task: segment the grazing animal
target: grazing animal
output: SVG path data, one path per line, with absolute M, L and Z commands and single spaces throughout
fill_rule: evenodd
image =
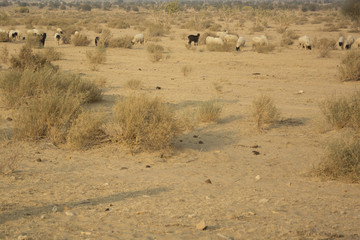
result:
M 57 43 L 59 47 L 60 38 L 61 40 L 61 35 L 59 33 L 55 33 L 54 37 L 57 42 Z
M 218 37 L 222 39 L 223 41 L 224 39 L 224 38 L 228 33 L 228 31 L 226 30 L 224 31 L 218 32 L 216 33 L 216 37 Z
M 43 47 L 44 47 L 45 42 L 47 34 L 45 33 L 39 35 L 40 39 L 40 41 Z
M 39 35 L 39 31 L 36 29 L 29 29 L 31 30 L 27 30 L 27 34 L 30 35 Z
M 57 28 L 56 32 L 60 34 L 63 34 L 63 30 L 61 28 Z
M 309 37 L 305 35 L 306 36 L 303 36 L 298 39 L 299 43 L 299 47 L 304 48 L 306 50 L 310 50 L 312 49 L 311 42 Z
M 199 37 L 200 37 L 200 33 L 196 34 L 198 35 L 189 35 L 188 37 L 189 41 L 188 43 L 190 46 L 193 41 L 194 43 L 194 45 L 198 45 Z
M 238 37 L 237 35 L 229 34 L 225 34 L 223 38 L 224 42 L 236 42 L 238 41 Z
M 345 49 L 350 49 L 355 40 L 353 36 L 351 35 L 349 35 L 346 40 L 345 43 Z
M 360 48 L 360 38 L 358 38 L 354 41 L 353 46 L 356 48 Z
M 131 44 L 135 44 L 138 43 L 143 44 L 144 42 L 144 34 L 140 33 L 138 34 L 136 34 L 133 38 L 131 42 L 133 43 Z
M 237 41 L 236 47 L 236 51 L 240 51 L 241 50 L 240 48 L 245 46 L 246 41 L 244 37 L 239 37 Z
M 99 39 L 100 41 L 100 37 L 96 36 L 98 37 L 95 37 L 95 46 L 99 45 L 98 44 Z
M 19 34 L 18 31 L 14 30 L 10 30 L 9 33 L 9 39 L 14 40 L 16 40 L 17 39 Z
M 263 35 L 259 37 L 253 37 L 252 40 L 252 47 L 254 50 L 256 46 L 267 46 L 268 44 L 268 40 L 266 36 L 264 35 Z
M 217 37 L 213 37 L 209 36 L 207 37 L 206 38 L 206 45 L 213 44 L 224 45 L 224 42 L 221 38 Z
M 337 47 L 342 50 L 343 48 L 344 50 L 345 44 L 344 46 L 345 42 L 345 38 L 342 36 L 340 36 L 337 43 Z

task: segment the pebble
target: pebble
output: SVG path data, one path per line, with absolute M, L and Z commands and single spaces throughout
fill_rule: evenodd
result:
M 201 221 L 196 225 L 196 229 L 201 230 L 206 230 L 207 228 L 206 224 L 204 220 Z
M 287 185 L 289 187 L 293 184 L 290 182 L 288 182 Z
M 198 143 L 201 144 L 205 143 L 204 142 L 200 140 Z
M 109 185 L 109 183 L 105 183 L 102 185 L 107 186 Z
M 157 85 L 156 89 L 159 90 L 162 88 L 158 86 Z
M 269 199 L 268 199 L 262 198 L 264 199 L 261 199 L 260 198 L 259 203 L 265 203 L 269 201 Z
M 91 232 L 81 232 L 81 235 L 87 235 L 87 236 L 91 235 Z
M 255 178 L 257 181 L 261 179 L 260 175 L 257 175 Z
M 71 159 L 72 158 L 69 154 L 68 156 L 67 154 L 66 159 Z
M 44 219 L 46 218 L 46 215 L 40 215 L 42 216 L 39 218 Z
M 38 162 L 42 162 L 42 159 L 41 158 L 37 158 L 36 161 Z
M 303 94 L 305 92 L 302 90 L 300 90 L 296 93 L 299 94 Z
M 57 212 L 58 210 L 57 206 L 53 206 L 52 211 L 53 212 Z
M 254 151 L 256 150 L 252 151 L 254 155 L 259 155 L 261 153 L 258 151 Z
M 11 121 L 14 120 L 10 117 L 7 117 L 6 119 L 7 121 Z
M 151 168 L 151 166 L 150 165 L 146 165 L 146 168 Z
M 204 183 L 211 184 L 212 184 L 212 181 L 209 179 L 208 179 L 204 181 L 206 182 Z

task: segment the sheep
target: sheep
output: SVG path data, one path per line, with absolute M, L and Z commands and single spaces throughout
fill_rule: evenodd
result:
M 340 36 L 337 43 L 337 47 L 342 50 L 344 48 L 345 38 L 342 36 Z
M 256 46 L 267 46 L 268 44 L 268 40 L 266 36 L 264 35 L 263 35 L 259 37 L 253 37 L 252 40 L 252 46 L 253 50 Z
M 80 34 L 79 31 L 75 31 L 74 34 L 76 36 L 78 36 Z
M 63 30 L 61 28 L 57 28 L 56 31 L 57 33 L 62 34 L 63 34 Z
M 354 41 L 353 46 L 356 48 L 360 48 L 360 38 L 358 38 Z
M 345 45 L 345 49 L 350 49 L 352 45 L 354 42 L 354 37 L 351 35 L 349 35 L 346 40 Z
M 213 37 L 209 36 L 206 38 L 206 45 L 213 44 L 223 45 L 224 43 L 224 42 L 221 38 L 217 37 Z
M 135 44 L 138 43 L 143 44 L 144 42 L 144 34 L 140 33 L 138 34 L 136 34 L 133 38 L 131 42 L 133 43 L 131 44 Z
M 188 43 L 190 46 L 193 41 L 194 43 L 194 45 L 198 45 L 199 37 L 200 37 L 200 33 L 196 34 L 198 35 L 189 35 L 188 37 L 189 41 Z
M 30 35 L 39 35 L 39 31 L 36 29 L 29 29 L 31 30 L 27 30 L 27 34 Z
M 226 35 L 228 34 L 228 32 L 226 29 L 225 31 L 219 32 L 216 33 L 216 37 L 221 38 L 223 41 L 225 36 Z
M 240 48 L 245 46 L 246 41 L 244 37 L 239 37 L 237 41 L 236 47 L 236 51 L 242 50 Z
M 16 40 L 17 39 L 19 34 L 17 30 L 10 30 L 8 34 L 9 35 L 9 39 L 14 40 Z
M 100 39 L 100 37 L 96 36 L 95 39 L 95 46 L 97 46 Z
M 57 42 L 57 43 L 59 47 L 60 38 L 61 40 L 61 35 L 59 33 L 55 33 L 54 37 Z
M 236 35 L 231 34 L 227 34 L 223 36 L 223 37 L 224 42 L 237 42 L 238 40 L 238 36 Z
M 299 47 L 301 47 L 305 49 L 306 50 L 311 50 L 312 48 L 310 38 L 307 36 L 305 35 L 303 36 L 298 39 L 299 43 Z

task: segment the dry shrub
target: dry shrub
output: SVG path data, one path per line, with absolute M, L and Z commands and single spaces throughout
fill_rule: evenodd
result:
M 318 48 L 319 50 L 319 57 L 325 58 L 323 57 L 328 57 L 331 50 L 335 48 L 334 47 L 337 41 L 325 38 L 320 38 L 322 39 L 316 40 L 314 42 L 314 47 Z
M 259 24 L 254 24 L 250 29 L 251 32 L 260 32 L 264 31 L 264 27 Z
M 74 149 L 87 149 L 92 147 L 92 146 L 100 144 L 104 140 L 106 136 L 105 132 L 102 127 L 104 123 L 104 120 L 102 115 L 98 113 L 94 112 L 86 111 L 82 111 L 78 116 L 73 122 L 69 130 L 66 138 L 68 146 Z
M 132 37 L 130 36 L 126 36 L 122 37 L 114 38 L 110 39 L 109 43 L 109 47 L 114 48 L 127 48 L 131 49 L 133 45 L 132 42 Z
M 276 28 L 276 31 L 281 34 L 284 34 L 286 31 L 288 27 L 289 26 L 278 26 L 280 27 Z
M 0 32 L 0 42 L 9 42 L 10 41 L 9 36 L 7 32 Z
M 41 36 L 39 35 L 27 34 L 25 40 L 25 45 L 30 48 L 33 48 L 40 49 L 44 47 L 40 40 Z
M 291 45 L 294 43 L 294 40 L 299 38 L 299 37 L 295 32 L 295 31 L 288 30 L 283 33 L 282 38 L 280 45 L 282 46 L 286 46 Z
M 336 129 L 340 129 L 346 127 L 350 127 L 356 130 L 356 132 L 360 132 L 360 92 L 355 92 L 354 94 L 348 97 L 339 97 L 333 96 L 324 101 L 320 103 L 320 108 L 324 116 L 328 123 L 330 123 L 332 127 Z
M 27 101 L 27 105 L 20 107 L 18 115 L 14 121 L 15 128 L 14 132 L 16 139 L 39 140 L 43 138 L 48 138 L 55 143 L 63 143 L 65 140 L 67 131 L 71 125 L 71 121 L 75 119 L 79 113 L 82 100 L 80 95 L 76 95 L 69 92 L 64 93 L 54 90 L 47 94 L 43 94 L 36 98 L 33 98 Z
M 275 49 L 275 45 L 274 44 L 270 44 L 266 45 L 254 44 L 256 45 L 253 45 L 254 50 L 258 53 L 268 53 L 274 50 Z
M 128 88 L 132 90 L 137 90 L 141 89 L 142 85 L 142 81 L 141 80 L 133 79 L 134 80 L 130 80 L 126 82 L 125 86 Z
M 8 62 L 9 52 L 7 47 L 6 46 L 2 48 L 0 52 L 0 59 L 2 63 L 7 64 Z
M 50 61 L 47 57 L 42 54 L 35 53 L 34 54 L 32 49 L 26 46 L 23 46 L 20 51 L 18 56 L 12 56 L 10 59 L 10 64 L 11 68 L 16 69 L 23 71 L 23 70 L 28 69 L 35 71 L 37 71 L 44 67 L 50 67 L 54 68 Z
M 199 43 L 201 45 L 205 45 L 206 43 L 206 39 L 208 36 L 215 37 L 216 37 L 216 34 L 214 33 L 208 32 L 204 32 L 206 33 L 201 34 L 199 40 L 198 44 Z M 187 34 L 186 37 L 185 39 L 187 39 Z
M 199 115 L 199 120 L 203 122 L 216 122 L 219 120 L 222 109 L 222 108 L 216 100 L 210 100 L 201 104 L 199 108 L 198 117 Z
M 277 123 L 280 117 L 280 113 L 278 109 L 274 104 L 273 99 L 265 95 L 262 95 L 256 99 L 253 100 L 252 105 L 252 113 L 257 129 L 261 130 L 262 128 L 263 130 L 265 126 L 270 126 Z
M 324 157 L 321 161 L 319 165 L 314 169 L 316 174 L 321 177 L 333 179 L 339 179 L 345 181 L 355 182 L 359 182 L 360 178 L 360 140 L 355 137 L 350 137 L 349 136 L 345 137 L 339 138 L 329 143 L 326 149 L 326 153 Z
M 221 45 L 222 44 L 211 43 L 213 44 L 206 44 L 206 46 L 209 51 L 224 52 L 228 52 L 235 51 L 236 49 L 236 47 L 234 43 L 229 42 L 225 42 L 225 43 Z
M 45 68 L 38 71 L 28 70 L 22 71 L 14 70 L 8 71 L 1 75 L 0 76 L 0 88 L 2 93 L 3 101 L 9 106 L 14 107 L 25 104 L 32 98 L 36 99 L 42 94 L 49 94 L 55 91 L 61 94 L 67 94 L 67 93 L 80 96 L 82 103 L 93 102 L 100 100 L 102 92 L 93 82 L 83 80 L 78 76 L 74 74 L 57 72 L 50 68 Z
M 352 50 L 348 52 L 347 52 L 343 59 L 342 59 L 339 70 L 340 72 L 340 80 L 343 81 L 359 81 L 360 79 L 360 51 L 356 50 Z
M 181 70 L 184 76 L 188 76 L 192 71 L 192 66 L 188 65 L 184 66 L 183 66 Z
M 322 28 L 322 31 L 327 32 L 334 32 L 339 31 L 339 28 L 333 24 L 332 23 L 328 23 L 324 25 L 324 28 Z
M 170 111 L 169 107 L 158 98 L 154 98 L 152 99 L 143 95 L 138 96 L 132 96 L 126 99 L 117 102 L 114 110 L 115 122 L 119 125 L 120 130 L 117 136 L 118 139 L 128 145 L 132 150 L 165 150 L 170 148 L 176 136 L 182 132 L 178 122 L 175 118 L 174 113 Z
M 163 57 L 163 53 L 164 49 L 161 45 L 156 45 L 158 44 L 149 43 L 147 47 L 147 50 L 150 55 L 149 56 L 151 61 L 154 62 L 160 61 Z
M 13 173 L 16 169 L 20 161 L 22 149 L 20 145 L 19 144 L 15 144 L 6 139 L 5 139 L 1 141 L 0 142 L 0 157 L 1 155 L 0 162 L 0 174 L 5 175 Z
M 86 57 L 90 65 L 90 69 L 95 71 L 96 70 L 98 69 L 98 65 L 103 64 L 105 63 L 106 59 L 106 48 L 102 47 L 98 47 L 93 50 L 90 50 L 86 51 Z
M 150 38 L 155 37 L 159 37 L 163 36 L 168 33 L 169 33 L 170 29 L 170 27 L 164 24 L 158 23 L 150 23 L 148 24 L 147 25 L 148 37 Z
M 118 20 L 113 20 L 111 21 L 107 24 L 109 28 L 125 29 L 130 28 L 130 24 L 124 21 L 120 20 L 116 19 Z
M 99 36 L 99 40 L 97 44 L 98 47 L 108 47 L 109 45 L 110 40 L 112 37 L 113 36 L 110 30 L 108 29 L 103 29 L 100 38 Z
M 46 48 L 44 51 L 43 56 L 46 57 L 47 61 L 52 62 L 50 61 L 60 60 L 63 54 L 57 51 L 56 50 L 55 48 L 51 47 L 50 48 Z
M 88 46 L 90 44 L 90 40 L 88 39 L 86 35 L 80 33 L 76 35 L 72 35 L 71 40 L 72 44 L 75 46 Z

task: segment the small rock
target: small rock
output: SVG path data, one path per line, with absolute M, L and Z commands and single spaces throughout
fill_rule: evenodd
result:
M 193 135 L 193 138 L 198 138 L 198 136 L 197 135 Z
M 261 179 L 260 175 L 257 175 L 255 178 L 257 181 Z
M 46 215 L 40 215 L 42 216 L 39 218 L 44 219 L 46 218 Z
M 87 236 L 91 235 L 91 232 L 81 232 L 81 235 L 87 235 Z
M 188 218 L 192 218 L 196 216 L 196 214 L 190 214 L 189 213 Z
M 247 214 L 247 215 L 254 216 L 256 215 L 256 213 L 249 211 Z
M 204 144 L 204 142 L 200 140 L 198 143 L 200 144 Z
M 105 183 L 102 185 L 107 186 L 109 185 L 109 183 Z
M 36 161 L 38 162 L 42 162 L 42 159 L 41 158 L 37 158 Z
M 25 234 L 20 234 L 22 235 L 19 235 L 17 239 L 20 240 L 28 240 L 32 239 Z
M 289 187 L 292 185 L 291 181 L 290 183 L 289 181 L 286 185 Z
M 344 211 L 340 211 L 340 214 L 345 215 L 347 213 Z
M 139 68 L 137 69 L 140 71 L 143 69 Z
M 254 155 L 259 155 L 260 153 L 260 152 L 253 150 L 255 151 L 252 151 Z
M 71 159 L 72 158 L 69 154 L 68 156 L 67 154 L 66 159 Z
M 151 166 L 150 165 L 146 165 L 146 168 L 151 168 Z
M 120 171 L 121 170 L 125 170 L 129 168 L 125 167 L 121 167 Z
M 65 211 L 65 215 L 68 216 L 74 216 L 74 214 L 73 213 L 69 211 Z
M 259 73 L 255 72 L 257 73 L 252 73 L 252 75 L 256 75 L 254 76 L 259 75 L 262 73 Z
M 299 94 L 303 94 L 305 92 L 302 90 L 300 90 L 296 93 Z
M 158 86 L 157 85 L 156 89 L 159 90 L 162 88 Z
M 201 230 L 206 230 L 207 228 L 206 224 L 204 220 L 201 221 L 196 225 L 196 229 Z
M 58 210 L 57 206 L 53 206 L 52 211 L 53 212 L 57 212 Z
M 260 198 L 259 203 L 265 203 L 269 201 L 269 199 L 268 199 L 262 198 L 264 199 L 261 199 Z
M 106 208 L 105 211 L 110 211 L 110 208 Z
M 7 121 L 11 121 L 14 120 L 10 117 L 7 117 L 6 119 Z
M 212 181 L 209 179 L 208 179 L 204 181 L 206 182 L 204 183 L 211 184 L 212 184 Z
M 183 140 L 178 140 L 181 142 L 183 142 Z

